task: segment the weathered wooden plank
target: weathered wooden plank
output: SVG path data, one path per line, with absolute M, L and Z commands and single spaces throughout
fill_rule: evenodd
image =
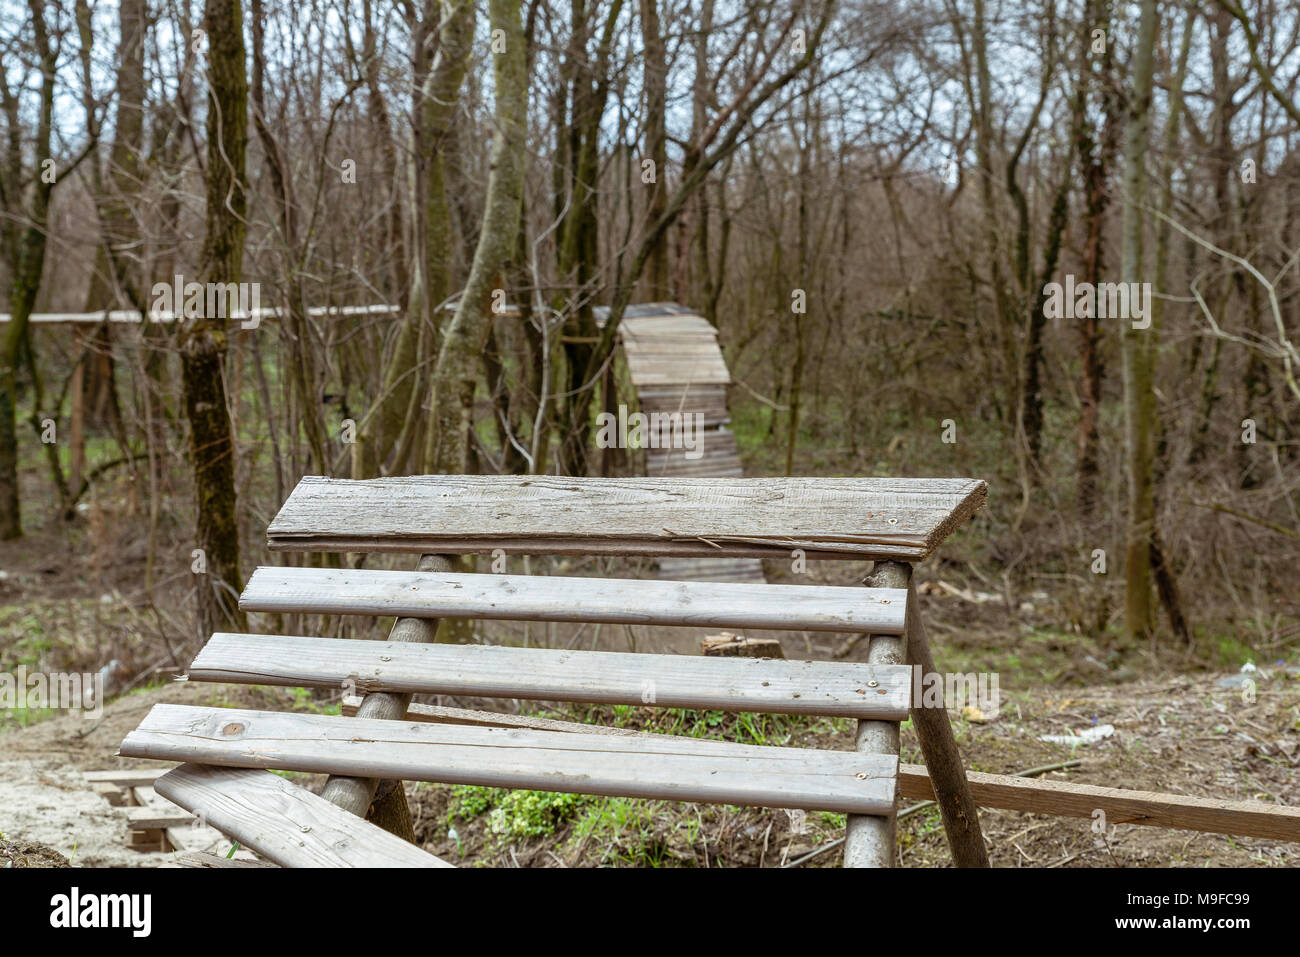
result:
M 355 614 L 514 620 L 587 622 L 824 631 L 865 631 L 897 635 L 904 629 L 905 592 L 840 586 L 774 585 L 428 572 L 280 567 L 260 567 L 252 574 L 239 602 L 244 610 L 276 613 Z
M 381 691 L 588 702 L 738 711 L 880 718 L 897 721 L 906 717 L 912 696 L 911 673 L 905 666 L 878 668 L 855 662 L 700 658 L 696 656 L 560 650 L 473 645 L 395 643 L 364 640 L 217 633 L 198 654 L 189 669 L 190 680 L 287 686 L 342 687 L 361 693 Z
M 1107 825 L 1125 823 L 1286 841 L 1300 843 L 1300 808 L 1253 801 L 1230 801 L 1190 796 L 967 771 L 966 775 L 973 797 L 978 806 L 1068 817 L 1093 818 L 1098 809 L 1104 811 Z M 924 765 L 900 765 L 900 793 L 905 798 L 933 800 L 935 795 L 930 776 Z
M 188 852 L 178 854 L 171 860 L 159 865 L 160 868 L 274 868 L 278 866 L 271 862 L 238 857 L 232 858 L 226 858 L 207 852 Z
M 147 768 L 143 769 L 121 769 L 84 772 L 83 776 L 90 783 L 94 784 L 101 783 L 114 785 L 123 788 L 145 785 L 152 785 L 157 778 L 166 773 L 167 769 Z
M 842 752 L 756 746 L 668 736 L 610 736 L 281 713 L 157 704 L 121 745 L 122 755 L 237 767 L 274 768 L 310 772 L 655 799 L 880 814 L 894 804 L 897 757 Z M 251 841 L 248 845 L 276 861 L 275 856 Z M 205 816 L 225 831 L 209 807 Z
M 169 807 L 159 807 L 151 806 L 132 808 L 128 813 L 128 824 L 130 828 L 141 830 L 164 829 L 188 827 L 195 824 L 195 816 L 173 805 Z
M 448 863 L 329 803 L 324 799 L 270 772 L 184 763 L 157 780 L 157 792 L 198 815 L 209 824 L 273 862 L 286 867 L 451 867 Z
M 984 482 L 969 479 L 699 478 L 597 478 L 524 476 L 420 476 L 351 481 L 310 476 L 302 479 L 271 524 L 267 535 L 272 548 L 447 552 L 504 550 L 580 554 L 726 555 L 732 557 L 763 557 L 802 548 L 809 558 L 895 557 L 913 562 L 924 557 L 983 504 L 988 490 Z

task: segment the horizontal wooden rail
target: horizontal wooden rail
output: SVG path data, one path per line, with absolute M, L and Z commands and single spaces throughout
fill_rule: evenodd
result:
M 157 704 L 121 744 L 121 755 L 227 766 L 345 774 L 351 776 L 749 806 L 788 807 L 866 814 L 892 813 L 898 763 L 895 756 L 747 745 L 661 735 L 611 736 L 282 713 Z
M 239 601 L 245 611 L 288 613 L 388 615 L 401 617 L 590 622 L 742 629 L 749 628 L 899 634 L 904 629 L 906 591 L 855 587 L 671 581 L 280 567 L 260 567 L 253 573 Z
M 32 313 L 28 320 L 32 325 L 97 324 L 104 322 L 112 324 L 137 324 L 142 322 L 141 311 L 123 309 L 81 313 Z M 401 311 L 400 305 L 378 305 L 310 307 L 306 311 L 309 318 L 336 318 L 398 315 Z M 270 307 L 247 310 L 230 308 L 226 320 L 232 323 L 241 323 L 249 320 L 278 319 L 281 315 L 279 308 Z M 169 310 L 159 310 L 146 313 L 149 323 L 170 324 L 177 321 L 176 313 Z M 12 316 L 8 313 L 0 313 L 0 324 L 11 322 Z
M 861 663 L 551 650 L 475 645 L 428 644 L 219 633 L 197 654 L 188 671 L 192 680 L 239 683 L 342 688 L 361 694 L 377 691 L 533 699 L 901 720 L 907 716 L 912 694 L 910 669 L 906 666 L 876 667 Z
M 813 478 L 615 478 L 439 475 L 353 481 L 310 476 L 301 480 L 268 528 L 268 542 L 275 549 L 456 553 L 501 550 L 511 553 L 646 555 L 789 558 L 796 548 L 810 558 L 921 560 L 980 507 L 988 494 L 985 482 L 969 479 Z

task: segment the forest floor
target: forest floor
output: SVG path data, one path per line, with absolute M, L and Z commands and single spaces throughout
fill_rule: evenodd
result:
M 1250 620 L 1201 623 L 1191 646 L 1123 648 L 1111 626 L 1062 625 L 1078 618 L 1056 593 L 993 594 L 959 562 L 941 561 L 918 570 L 923 605 L 939 670 L 998 674 L 1001 702 L 997 714 L 951 716 L 968 767 L 1003 774 L 1078 758 L 1082 765 L 1047 775 L 1050 779 L 1300 807 L 1300 665 L 1292 627 L 1263 637 Z M 89 788 L 81 773 L 132 764 L 114 757 L 119 741 L 159 701 L 337 713 L 338 702 L 320 693 L 174 682 L 198 644 L 184 633 L 189 584 L 188 553 L 179 545 L 158 561 L 153 601 L 142 600 L 142 550 L 136 526 L 124 521 L 35 529 L 20 543 L 0 543 L 0 670 L 94 671 L 116 658 L 135 683 L 120 688 L 99 720 L 73 712 L 0 712 L 0 867 L 17 859 L 54 866 L 157 866 L 167 856 L 127 850 L 126 809 L 110 806 Z M 407 784 L 418 835 L 427 849 L 459 865 L 538 866 L 833 866 L 839 863 L 844 816 L 432 785 Z M 985 809 L 980 819 L 997 866 L 1296 866 L 1300 845 L 1121 824 L 1094 834 L 1092 821 Z M 833 748 L 851 746 L 848 720 L 523 703 L 524 710 L 561 718 L 763 744 Z M 697 654 L 701 632 L 685 629 L 588 629 L 565 625 L 528 635 L 532 644 Z M 944 866 L 949 859 L 937 810 L 930 806 L 908 813 L 898 828 L 900 861 L 907 866 Z M 851 638 L 788 634 L 782 639 L 789 657 L 860 658 L 866 645 Z M 1075 749 L 1039 739 L 1108 724 L 1113 734 Z M 480 626 L 479 639 L 512 644 L 525 639 L 518 625 Z M 861 572 L 831 562 L 818 568 L 818 580 L 848 584 Z M 520 703 L 444 698 L 438 703 L 481 708 L 519 707 Z M 1255 666 L 1256 700 L 1242 698 L 1240 668 Z M 913 730 L 904 724 L 903 761 L 921 763 Z M 605 570 L 580 563 L 562 567 L 569 575 Z M 307 787 L 320 787 L 320 776 L 292 775 Z M 789 580 L 782 568 L 768 568 L 771 581 Z
M 980 723 L 953 716 L 960 746 L 971 768 L 1003 774 L 1077 758 L 1082 766 L 1047 775 L 1051 779 L 1239 800 L 1252 799 L 1300 806 L 1300 680 L 1282 670 L 1261 679 L 1257 701 L 1246 706 L 1226 681 L 1184 677 L 1092 687 L 1005 692 L 997 718 Z M 418 835 L 426 849 L 461 866 L 782 866 L 826 848 L 801 866 L 838 866 L 843 815 L 711 806 L 410 783 L 406 784 Z M 111 807 L 89 789 L 81 772 L 147 764 L 112 757 L 118 743 L 156 702 L 320 710 L 300 694 L 244 687 L 174 683 L 126 695 L 108 706 L 99 721 L 68 713 L 0 734 L 0 840 L 24 846 L 31 863 L 42 850 L 50 864 L 69 858 L 75 866 L 156 866 L 169 856 L 126 849 L 126 809 Z M 994 865 L 1015 867 L 1208 866 L 1295 866 L 1300 863 L 1300 845 L 1123 824 L 1111 825 L 1103 840 L 1090 821 L 984 809 L 980 817 Z M 675 732 L 778 745 L 845 749 L 853 739 L 848 721 L 776 717 L 748 718 L 718 713 L 584 707 L 545 714 L 658 731 L 673 723 Z M 899 856 L 904 866 L 945 866 L 949 859 L 937 812 L 931 805 L 900 821 Z M 1113 735 L 1075 749 L 1038 740 L 1041 735 L 1069 733 L 1099 723 L 1113 725 Z M 903 760 L 920 761 L 913 730 L 904 726 Z M 291 775 L 313 790 L 324 784 L 320 775 Z M 14 851 L 0 843 L 0 859 Z
M 972 769 L 1003 774 L 1077 758 L 1082 766 L 1047 775 L 1051 779 L 1239 800 L 1252 799 L 1300 806 L 1300 683 L 1292 667 L 1259 672 L 1257 700 L 1246 705 L 1232 675 L 1179 676 L 1078 687 L 1007 689 L 993 720 L 972 721 L 953 713 L 959 744 Z M 826 847 L 802 866 L 837 866 L 843 815 L 725 807 L 407 783 L 417 833 L 426 849 L 462 866 L 782 866 Z M 109 704 L 99 720 L 67 712 L 0 733 L 0 841 L 19 842 L 29 862 L 71 860 L 75 866 L 156 866 L 168 857 L 126 849 L 126 809 L 111 807 L 89 789 L 81 772 L 146 764 L 114 758 L 117 745 L 155 702 L 335 712 L 338 707 L 292 691 L 174 682 L 134 691 Z M 981 820 L 995 865 L 1043 867 L 1174 866 L 1294 866 L 1300 863 L 1300 844 L 1115 824 L 1100 838 L 1089 821 L 982 809 Z M 849 721 L 612 707 L 571 707 L 542 710 L 547 716 L 773 745 L 847 749 L 853 740 Z M 949 861 L 937 812 L 932 806 L 909 814 L 900 824 L 899 856 L 905 866 L 943 866 Z M 1108 723 L 1116 730 L 1108 737 L 1074 748 L 1039 740 L 1042 735 L 1063 734 Z M 904 725 L 903 761 L 920 762 L 914 733 Z M 320 788 L 322 776 L 292 775 L 303 786 Z M 491 707 L 486 701 L 444 699 L 444 703 Z M 18 855 L 8 843 L 0 843 L 0 858 Z

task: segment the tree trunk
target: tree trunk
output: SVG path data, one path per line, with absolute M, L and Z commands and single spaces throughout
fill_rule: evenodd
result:
M 468 281 L 444 336 L 431 384 L 432 412 L 424 457 L 425 472 L 457 474 L 465 471 L 480 353 L 486 341 L 493 290 L 501 285 L 503 271 L 515 248 L 522 207 L 526 153 L 527 86 L 526 49 L 517 5 L 507 0 L 490 0 L 489 9 L 493 51 L 496 132 L 491 153 L 491 165 L 483 223 Z
M 205 315 L 182 324 L 181 357 L 184 404 L 188 420 L 197 509 L 197 546 L 202 550 L 206 571 L 198 576 L 199 624 L 201 633 L 244 630 L 244 618 L 236 602 L 241 584 L 234 462 L 235 451 L 224 371 L 228 318 Z M 246 215 L 247 84 L 240 0 L 206 0 L 205 17 L 209 55 L 209 104 L 207 130 L 206 232 L 200 259 L 200 277 L 203 282 L 238 283 L 241 277 Z
M 1126 453 L 1129 483 L 1125 578 L 1126 590 L 1125 632 L 1131 643 L 1150 637 L 1154 620 L 1151 559 L 1154 524 L 1154 467 L 1155 403 L 1153 375 L 1155 354 L 1153 329 L 1136 329 L 1126 320 L 1122 334 Z M 1159 22 L 1156 0 L 1143 0 L 1133 63 L 1134 77 L 1126 124 L 1124 152 L 1123 282 L 1140 283 L 1144 279 L 1143 231 L 1147 181 L 1144 160 L 1149 147 L 1150 116 L 1155 38 Z
M 41 165 L 50 155 L 57 48 L 50 36 L 44 17 L 44 4 L 39 0 L 29 0 L 36 54 L 40 57 L 41 87 L 39 115 L 34 146 L 36 162 L 33 168 L 34 183 L 30 207 L 26 212 L 27 225 L 19 239 L 10 300 L 11 317 L 0 340 L 0 539 L 13 539 L 22 536 L 19 496 L 17 440 L 17 367 L 26 344 L 28 323 L 36 301 L 44 266 L 49 202 L 55 179 L 45 176 Z M 11 137 L 17 138 L 17 131 L 10 129 Z
M 654 223 L 663 215 L 667 205 L 666 100 L 666 51 L 658 14 L 657 0 L 640 0 L 640 15 L 643 50 L 643 80 L 646 113 L 645 150 L 641 161 L 652 160 L 655 181 L 647 185 L 649 192 L 646 222 Z M 666 232 L 656 238 L 651 248 L 647 265 L 646 294 L 651 301 L 665 301 L 669 296 L 668 236 Z

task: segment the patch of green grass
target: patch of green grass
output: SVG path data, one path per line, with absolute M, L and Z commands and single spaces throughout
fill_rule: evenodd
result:
M 1215 663 L 1227 670 L 1236 670 L 1244 663 L 1255 660 L 1257 653 L 1248 645 L 1242 642 L 1236 634 L 1218 634 L 1209 636 L 1208 641 Z
M 329 715 L 339 715 L 341 711 L 341 701 L 322 703 L 313 698 L 313 689 L 298 687 L 288 689 L 292 699 L 292 711 Z
M 584 810 L 576 822 L 569 843 L 575 847 L 586 844 L 590 839 L 606 845 L 608 858 L 624 866 L 655 867 L 663 866 L 670 857 L 666 842 L 656 821 L 656 812 L 665 806 L 665 802 L 614 797 L 593 800 Z M 673 815 L 672 831 L 681 830 L 691 844 L 698 838 L 702 825 L 697 813 L 692 817 L 685 813 Z
M 55 709 L 44 707 L 31 708 L 27 707 L 0 710 L 0 731 L 11 730 L 11 726 L 24 729 L 52 717 L 56 714 Z
M 456 820 L 470 820 L 486 814 L 488 830 L 499 837 L 508 838 L 532 837 L 553 834 L 558 827 L 574 817 L 581 808 L 595 800 L 590 796 L 568 793 L 508 789 L 458 785 L 452 787 L 453 799 L 446 818 L 449 826 Z
M 850 726 L 847 719 L 797 715 L 787 715 L 672 708 L 652 709 L 632 705 L 592 706 L 575 705 L 570 711 L 555 713 L 556 717 L 588 724 L 639 730 L 659 734 L 724 740 L 764 745 L 787 746 L 810 735 L 832 736 L 845 732 Z
M 816 813 L 818 818 L 823 826 L 834 829 L 842 829 L 846 827 L 846 814 L 835 812 L 821 811 Z

